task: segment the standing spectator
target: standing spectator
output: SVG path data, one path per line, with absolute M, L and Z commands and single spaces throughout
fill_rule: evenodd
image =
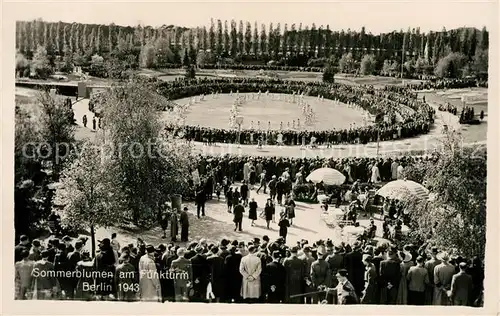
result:
M 290 256 L 283 261 L 283 265 L 286 271 L 285 294 L 285 302 L 295 304 L 301 304 L 302 299 L 297 297 L 291 298 L 291 296 L 299 294 L 303 294 L 305 278 L 308 273 L 305 270 L 305 266 L 302 260 L 298 258 L 298 247 L 295 246 L 290 249 Z
M 281 303 L 285 301 L 285 283 L 287 278 L 286 275 L 286 270 L 280 262 L 280 251 L 273 251 L 272 256 L 272 262 L 268 263 L 265 268 L 262 274 L 263 276 L 263 291 L 266 298 L 266 303 L 273 303 L 277 304 Z
M 465 306 L 469 305 L 473 285 L 472 278 L 469 274 L 466 273 L 467 265 L 465 262 L 460 262 L 459 267 L 460 271 L 452 277 L 451 289 L 448 293 L 453 305 Z
M 207 260 L 209 268 L 210 275 L 209 279 L 211 284 L 212 292 L 215 298 L 215 302 L 220 302 L 224 295 L 224 260 L 219 254 L 219 247 L 214 246 L 209 250 L 209 254 Z
M 17 262 L 23 260 L 22 254 L 24 250 L 29 251 L 31 247 L 31 246 L 29 242 L 29 238 L 25 235 L 21 235 L 23 236 L 20 236 L 20 240 L 19 244 L 15 246 L 15 262 Z
M 36 239 L 32 241 L 32 245 L 30 250 L 29 251 L 29 260 L 35 262 L 39 260 L 41 260 L 41 252 L 43 249 L 43 248 L 39 240 Z
M 388 305 L 396 305 L 398 290 L 401 276 L 401 270 L 400 263 L 397 257 L 397 249 L 391 248 L 388 253 L 389 258 L 380 262 L 380 268 L 381 295 L 381 304 Z
M 31 299 L 31 289 L 33 276 L 32 276 L 34 264 L 36 263 L 29 259 L 29 254 L 28 250 L 23 250 L 20 255 L 22 259 L 15 263 L 15 300 L 22 300 Z
M 283 194 L 285 193 L 285 184 L 282 178 L 281 177 L 278 180 L 277 184 L 276 182 L 276 189 L 277 201 L 279 205 L 282 205 Z
M 362 297 L 362 292 L 364 288 L 365 265 L 363 263 L 363 256 L 361 252 L 361 245 L 357 240 L 353 245 L 353 250 L 344 256 L 344 264 L 346 269 L 348 273 L 347 276 L 350 282 L 355 288 L 357 297 Z
M 83 115 L 82 122 L 83 120 L 83 124 L 86 129 L 87 126 L 87 116 L 85 115 Z
M 271 200 L 274 202 L 275 197 L 276 199 L 277 191 L 277 184 L 276 175 L 273 175 L 271 179 L 268 184 L 270 195 Z
M 171 224 L 170 227 L 171 227 L 170 232 L 171 241 L 174 242 L 176 242 L 179 228 L 179 211 L 176 209 L 174 209 L 172 213 L 170 215 L 170 219 L 169 219 Z M 167 224 L 165 225 L 168 225 L 168 221 L 167 219 Z M 189 227 L 189 222 L 187 224 Z
M 96 129 L 96 117 L 94 116 L 92 120 L 92 124 L 94 132 Z
M 344 269 L 340 269 L 336 276 L 339 282 L 336 289 L 337 299 L 338 304 L 342 305 L 355 304 L 358 302 L 358 298 L 356 294 L 353 285 L 349 281 L 347 277 L 349 273 Z
M 255 255 L 256 247 L 252 245 L 248 247 L 249 253 L 241 259 L 239 270 L 242 275 L 242 282 L 241 295 L 243 299 L 250 303 L 257 301 L 261 294 L 261 282 L 260 275 L 262 271 L 261 260 Z
M 299 257 L 300 259 L 304 261 L 305 267 L 306 276 L 305 285 L 305 292 L 312 292 L 316 290 L 314 287 L 313 282 L 312 284 L 310 273 L 313 262 L 315 262 L 315 258 L 312 256 L 312 252 L 310 247 L 306 245 L 303 249 L 303 255 Z M 312 302 L 312 297 L 310 296 L 306 296 L 305 299 L 305 303 L 307 304 L 311 304 Z
M 54 264 L 48 260 L 49 258 L 49 252 L 45 250 L 41 252 L 42 259 L 34 263 L 33 268 L 33 300 L 49 300 L 54 299 L 57 292 L 57 280 L 54 273 Z
M 470 305 L 473 306 L 481 306 L 478 304 L 481 297 L 483 289 L 484 273 L 484 269 L 481 260 L 477 257 L 472 258 L 472 263 L 468 270 L 468 274 L 472 276 L 473 288 L 470 296 L 471 300 Z
M 145 247 L 147 253 L 142 256 L 139 261 L 139 285 L 140 297 L 141 301 L 161 302 L 161 287 L 159 277 L 156 266 L 154 256 L 155 249 L 151 244 Z
M 401 265 L 401 277 L 399 286 L 398 291 L 398 296 L 397 303 L 400 305 L 406 305 L 408 301 L 408 292 L 407 275 L 409 270 L 414 264 L 412 260 L 412 256 L 410 252 L 405 251 L 400 253 L 400 257 L 402 262 Z
M 410 268 L 406 277 L 408 284 L 408 305 L 424 305 L 425 301 L 425 291 L 430 281 L 428 270 L 424 266 L 424 258 L 420 256 L 416 258 L 417 265 Z
M 233 192 L 231 187 L 230 186 L 226 192 L 225 190 L 225 196 L 228 209 L 228 213 L 231 213 L 231 211 L 233 204 Z
M 328 264 L 325 260 L 326 254 L 326 250 L 323 245 L 317 248 L 317 260 L 312 263 L 310 271 L 310 278 L 312 282 L 312 286 L 318 291 L 324 288 L 329 288 L 331 285 L 331 272 L 330 268 Z M 317 294 L 312 297 L 312 303 L 317 304 L 321 302 L 320 295 L 322 294 Z
M 374 264 L 372 262 L 373 257 L 370 255 L 364 255 L 363 261 L 366 267 L 365 272 L 365 286 L 363 291 L 363 295 L 361 299 L 361 304 L 378 304 L 379 293 L 378 292 L 379 288 L 377 280 L 378 274 Z
M 197 189 L 196 194 L 197 216 L 199 219 L 200 217 L 200 209 L 202 213 L 202 216 L 205 216 L 205 210 L 206 196 L 205 189 L 203 185 L 199 185 Z
M 228 303 L 230 303 L 234 300 L 235 304 L 241 302 L 241 294 L 242 276 L 239 270 L 240 264 L 242 257 L 240 253 L 236 251 L 236 246 L 231 246 L 229 253 L 225 259 L 224 267 L 225 275 L 225 280 L 226 298 Z
M 427 261 L 426 260 L 424 267 L 427 269 L 429 277 L 429 283 L 426 290 L 426 296 L 425 305 L 434 305 L 434 296 L 435 288 L 434 275 L 434 271 L 435 267 L 441 263 L 441 260 L 437 259 L 438 251 L 439 250 L 435 247 L 434 246 L 431 250 L 431 255 L 430 253 L 431 259 Z
M 170 270 L 177 276 L 185 276 L 183 277 L 177 277 L 174 279 L 174 283 L 175 301 L 178 302 L 187 301 L 189 296 L 188 292 L 192 284 L 192 278 L 193 274 L 190 260 L 185 257 L 186 253 L 186 249 L 182 247 L 179 247 L 176 252 L 178 258 L 172 261 Z
M 196 255 L 190 259 L 192 267 L 193 275 L 193 294 L 192 301 L 199 302 L 206 302 L 207 286 L 209 281 L 210 273 L 210 267 L 206 257 L 203 253 L 203 247 L 199 244 L 195 249 Z
M 435 267 L 434 272 L 434 281 L 435 285 L 434 298 L 434 305 L 450 305 L 450 300 L 447 293 L 451 288 L 451 284 L 452 278 L 455 273 L 455 267 L 449 263 L 449 256 L 446 252 L 437 257 L 441 260 L 441 263 Z
M 181 235 L 181 240 L 182 242 L 186 242 L 188 241 L 189 231 L 189 220 L 187 212 L 187 207 L 184 207 L 184 208 L 180 215 Z
M 130 262 L 130 257 L 128 253 L 123 253 L 119 259 L 119 263 L 116 269 L 115 277 L 115 281 L 117 285 L 117 299 L 120 301 L 126 301 L 130 302 L 135 300 L 138 289 L 137 279 L 135 268 Z

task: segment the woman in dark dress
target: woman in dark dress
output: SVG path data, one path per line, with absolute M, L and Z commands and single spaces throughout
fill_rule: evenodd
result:
M 288 228 L 290 225 L 290 223 L 285 212 L 282 211 L 280 214 L 280 220 L 278 224 L 280 228 L 279 231 L 279 236 L 283 238 L 283 239 L 286 244 L 286 238 L 288 230 Z
M 249 204 L 249 218 L 252 222 L 251 221 L 251 226 L 254 226 L 254 221 L 257 220 L 257 210 L 258 206 L 257 203 L 254 198 L 252 198 Z
M 233 198 L 233 192 L 231 186 L 226 192 L 226 201 L 228 209 L 228 212 L 231 213 Z
M 285 200 L 286 212 L 287 218 L 289 219 L 290 223 L 290 225 L 293 225 L 293 219 L 295 216 L 295 203 L 291 197 L 287 197 L 286 202 Z
M 268 197 L 266 205 L 264 210 L 266 223 L 267 225 L 267 229 L 269 229 L 269 225 L 271 221 L 272 220 L 274 219 L 275 209 L 275 208 L 271 199 L 269 198 Z

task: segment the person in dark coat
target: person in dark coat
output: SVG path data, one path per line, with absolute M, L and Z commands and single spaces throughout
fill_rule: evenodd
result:
M 184 207 L 184 208 L 180 215 L 181 235 L 181 240 L 182 242 L 186 242 L 188 241 L 189 229 L 189 220 L 187 212 L 187 207 Z
M 244 206 L 240 203 L 242 202 L 238 201 L 237 206 L 236 204 L 233 211 L 234 215 L 233 221 L 235 224 L 235 226 L 234 231 L 239 230 L 241 233 L 242 229 L 242 224 L 243 214 L 245 211 Z
M 453 305 L 464 306 L 469 305 L 470 301 L 470 296 L 472 293 L 473 284 L 472 277 L 466 273 L 467 265 L 465 262 L 460 262 L 459 267 L 460 271 L 452 277 L 451 288 L 449 292 L 449 296 L 453 304 Z
M 268 198 L 267 201 L 266 205 L 264 209 L 266 223 L 267 225 L 267 229 L 271 228 L 269 226 L 271 221 L 274 220 L 275 208 L 275 206 L 274 206 L 271 198 Z
M 298 251 L 298 247 L 295 246 L 290 249 L 291 256 L 283 261 L 283 265 L 286 271 L 285 294 L 285 302 L 295 304 L 299 304 L 303 302 L 303 298 L 299 297 L 290 298 L 292 296 L 298 294 L 303 294 L 304 291 L 306 275 L 308 274 L 305 270 L 305 265 L 303 261 L 297 257 Z
M 242 301 L 241 296 L 242 276 L 239 270 L 242 255 L 236 251 L 236 246 L 232 246 L 229 250 L 229 255 L 225 258 L 224 267 L 225 277 L 224 275 L 225 287 L 225 293 L 226 301 L 230 304 L 233 300 L 237 303 Z
M 224 295 L 224 259 L 218 255 L 220 249 L 216 246 L 213 246 L 209 252 L 209 257 L 208 255 L 207 260 L 209 267 L 210 275 L 209 279 L 212 287 L 212 291 L 215 297 L 215 302 L 220 302 Z
M 76 241 L 75 244 L 74 251 L 69 253 L 67 256 L 68 259 L 67 266 L 68 271 L 75 271 L 78 263 L 81 259 L 81 254 L 83 247 L 83 243 L 80 241 Z M 68 294 L 67 292 L 68 298 L 72 299 L 74 298 L 75 290 L 77 285 L 78 279 L 76 276 L 72 276 L 69 281 L 68 290 L 69 288 Z
M 362 293 L 364 288 L 365 265 L 363 263 L 363 256 L 361 252 L 361 246 L 359 242 L 355 242 L 353 246 L 353 251 L 348 253 L 344 257 L 344 261 L 345 267 L 348 272 L 348 278 L 350 282 L 354 287 L 356 291 L 358 298 L 362 297 Z
M 199 185 L 197 189 L 196 196 L 197 213 L 197 217 L 200 218 L 200 211 L 202 212 L 202 216 L 205 216 L 205 212 L 206 194 L 205 189 L 203 185 Z
M 119 263 L 116 269 L 115 277 L 115 281 L 117 285 L 117 300 L 120 301 L 128 301 L 128 302 L 136 300 L 136 296 L 138 288 L 136 273 L 134 266 L 130 262 L 130 257 L 128 253 L 123 253 L 119 259 Z
M 115 265 L 116 261 L 113 250 L 110 243 L 110 239 L 104 238 L 99 245 L 99 253 L 96 255 L 94 265 L 95 271 L 99 272 L 98 273 L 98 277 L 96 281 L 96 284 L 104 285 L 100 288 L 97 288 L 96 294 L 103 297 L 107 296 L 113 293 L 114 286 L 114 280 L 112 276 L 115 271 Z
M 243 201 L 243 205 L 246 206 L 248 205 L 248 198 L 249 188 L 245 180 L 243 180 L 240 188 L 241 200 Z
M 66 298 L 73 297 L 73 293 L 70 293 L 72 289 L 71 283 L 71 279 L 66 277 L 65 274 L 69 271 L 68 266 L 68 255 L 66 251 L 66 245 L 62 243 L 58 245 L 54 261 L 54 270 L 58 273 L 64 272 L 63 276 L 57 278 L 61 289 L 63 291 Z
M 311 267 L 310 276 L 312 283 L 313 287 L 317 290 L 321 290 L 323 288 L 327 288 L 331 287 L 331 270 L 329 264 L 325 261 L 326 255 L 326 250 L 323 245 L 317 248 L 317 260 L 312 263 Z M 317 304 L 322 301 L 321 295 L 313 295 L 312 300 L 313 304 Z
M 471 266 L 468 268 L 467 273 L 472 276 L 473 288 L 470 297 L 470 306 L 474 306 L 476 307 L 481 306 L 478 304 L 483 290 L 484 273 L 484 269 L 481 260 L 477 257 L 473 257 Z
M 87 116 L 85 115 L 83 115 L 83 119 L 82 119 L 84 127 L 88 126 L 87 125 Z
M 275 250 L 272 254 L 272 262 L 267 264 L 264 269 L 262 276 L 262 289 L 267 303 L 274 303 L 276 304 L 284 302 L 285 298 L 286 269 L 284 267 L 279 261 L 280 259 L 280 252 Z
M 364 262 L 366 266 L 365 275 L 365 284 L 363 292 L 363 296 L 361 298 L 361 304 L 378 304 L 379 299 L 379 295 L 378 293 L 379 287 L 377 283 L 377 278 L 378 274 L 374 265 L 372 262 L 372 255 L 364 255 Z
M 20 238 L 20 240 L 19 244 L 15 246 L 15 262 L 17 262 L 22 260 L 22 255 L 23 251 L 28 251 L 29 253 L 30 249 L 29 239 L 26 235 L 22 235 Z
M 229 187 L 227 191 L 225 193 L 226 202 L 228 209 L 228 213 L 231 213 L 232 208 L 233 204 L 233 193 L 234 193 L 231 187 Z
M 95 115 L 92 120 L 93 131 L 94 130 L 96 130 L 96 120 Z
M 380 272 L 381 292 L 381 304 L 388 305 L 395 305 L 397 300 L 397 295 L 401 277 L 401 269 L 400 262 L 398 259 L 397 250 L 391 248 L 388 253 L 389 258 L 380 262 Z
M 277 201 L 279 205 L 282 205 L 283 195 L 285 192 L 285 188 L 286 184 L 284 183 L 282 178 L 281 177 L 278 180 L 277 184 L 276 182 L 276 189 Z
M 280 226 L 279 232 L 279 236 L 283 238 L 286 243 L 286 239 L 288 231 L 288 227 L 290 227 L 290 223 L 285 212 L 282 211 L 280 214 L 280 220 L 278 224 L 279 228 Z
M 206 257 L 203 254 L 203 247 L 197 246 L 195 249 L 196 255 L 190 259 L 192 268 L 193 276 L 193 294 L 192 301 L 197 302 L 206 302 L 206 294 L 207 286 L 209 281 L 210 273 L 210 267 Z
M 254 221 L 257 220 L 257 210 L 258 206 L 257 203 L 254 198 L 252 198 L 249 204 L 249 218 L 252 222 L 251 221 L 251 226 L 254 226 Z

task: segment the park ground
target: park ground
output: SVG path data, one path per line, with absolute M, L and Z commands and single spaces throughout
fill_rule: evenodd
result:
M 246 240 L 267 235 L 272 239 L 278 237 L 278 224 L 271 224 L 271 230 L 266 229 L 264 220 L 259 217 L 255 226 L 251 227 L 247 212 L 243 224 L 243 232 L 233 232 L 232 214 L 228 213 L 223 197 L 219 203 L 216 199 L 206 204 L 206 216 L 199 219 L 195 217 L 196 207 L 193 203 L 185 203 L 189 210 L 190 225 L 190 241 L 205 238 L 210 241 L 218 241 L 223 238 Z M 437 111 L 436 120 L 433 128 L 429 134 L 414 138 L 391 142 L 381 142 L 379 150 L 381 155 L 390 154 L 410 154 L 424 149 L 431 150 L 439 146 L 444 125 L 461 132 L 464 143 L 477 143 L 486 145 L 487 122 L 476 126 L 463 126 L 458 123 L 458 117 L 446 112 Z M 198 150 L 211 154 L 232 153 L 246 155 L 301 157 L 314 157 L 324 155 L 336 157 L 363 156 L 375 156 L 377 151 L 376 144 L 335 146 L 331 149 L 301 150 L 297 147 L 282 147 L 268 146 L 258 152 L 254 146 L 243 146 L 239 149 L 236 145 L 220 144 L 213 146 L 196 145 Z M 344 239 L 338 229 L 329 228 L 321 218 L 320 205 L 297 202 L 295 223 L 289 230 L 288 241 L 292 243 L 307 238 L 310 242 L 320 239 L 331 238 L 335 240 Z M 475 109 L 483 109 L 487 116 L 487 89 L 456 89 L 446 91 L 446 93 L 431 91 L 421 92 L 434 108 L 443 103 L 450 102 L 461 108 L 460 95 L 465 94 L 473 94 L 482 95 L 482 99 L 474 103 Z M 162 233 L 159 227 L 146 231 L 137 231 L 115 227 L 97 229 L 96 239 L 110 237 L 112 232 L 118 233 L 118 240 L 122 245 L 133 242 L 139 237 L 151 244 L 167 243 L 171 239 L 161 239 Z M 90 129 L 92 125 L 90 119 L 87 128 L 83 128 L 81 119 L 85 113 L 89 119 L 94 115 L 88 111 L 88 100 L 84 99 L 76 102 L 73 106 L 77 122 L 76 139 L 94 138 L 95 132 Z M 371 84 L 375 85 L 400 84 L 401 79 L 372 77 L 346 78 L 339 76 L 338 82 L 347 81 L 356 84 Z M 28 108 L 35 114 L 39 110 L 32 104 L 37 91 L 16 87 L 16 104 Z M 285 73 L 283 79 L 312 80 L 321 80 L 320 74 L 308 73 Z M 259 214 L 268 196 L 251 190 L 250 196 L 255 198 L 259 206 Z M 170 79 L 183 75 L 170 69 L 166 75 L 165 72 L 150 74 Z M 208 76 L 232 75 L 230 71 L 214 71 L 205 73 Z M 359 223 L 365 227 L 368 223 L 368 218 L 362 218 Z M 381 234 L 381 222 L 376 220 L 378 227 L 377 234 Z M 226 123 L 220 128 L 228 128 Z M 250 75 L 259 75 L 258 71 Z M 204 76 L 203 72 L 197 75 Z M 240 71 L 235 75 L 241 75 Z M 246 76 L 250 72 L 244 72 Z

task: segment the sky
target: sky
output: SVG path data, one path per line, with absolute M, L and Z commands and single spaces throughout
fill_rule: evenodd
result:
M 420 27 L 422 32 L 439 31 L 444 27 L 450 29 L 464 26 L 481 28 L 485 26 L 489 29 L 498 25 L 498 5 L 496 0 L 477 1 L 471 0 L 437 0 L 407 1 L 403 0 L 323 1 L 299 1 L 253 1 L 157 2 L 135 2 L 101 1 L 71 2 L 54 0 L 49 2 L 30 2 L 26 1 L 4 2 L 4 14 L 8 12 L 9 16 L 14 16 L 16 20 L 30 20 L 41 18 L 45 21 L 54 22 L 58 21 L 100 24 L 111 24 L 134 26 L 139 24 L 152 26 L 171 25 L 190 27 L 209 26 L 211 18 L 224 20 L 251 21 L 252 27 L 256 20 L 259 26 L 264 23 L 267 29 L 271 21 L 275 25 L 280 21 L 282 30 L 285 23 L 296 24 L 323 26 L 330 25 L 330 29 L 335 30 L 347 29 L 358 30 L 365 25 L 366 31 L 375 34 L 403 29 Z

